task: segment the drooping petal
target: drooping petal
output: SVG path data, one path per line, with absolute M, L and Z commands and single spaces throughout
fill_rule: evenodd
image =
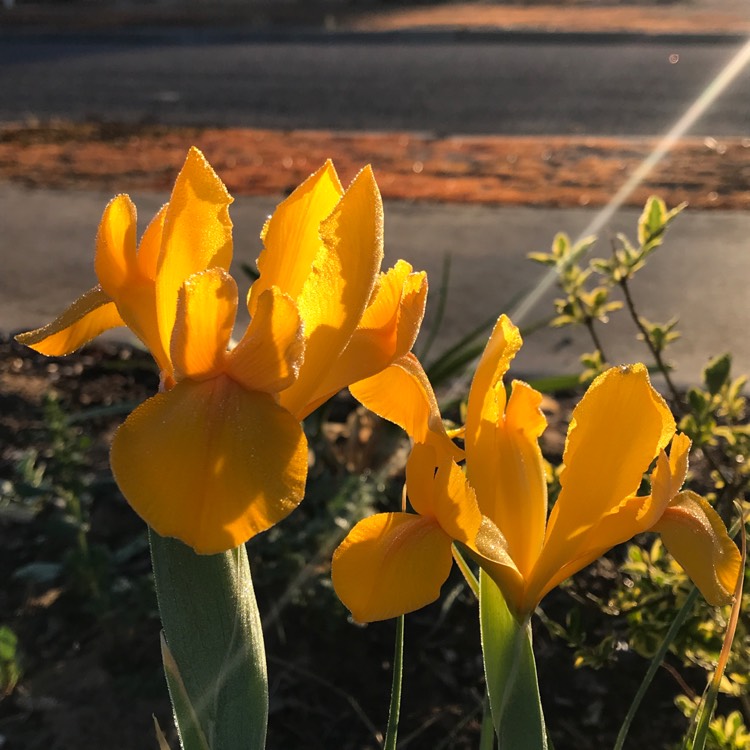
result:
M 316 172 L 292 192 L 276 209 L 264 227 L 262 235 L 264 248 L 257 261 L 260 276 L 252 286 L 248 302 L 251 315 L 255 315 L 255 310 L 262 293 L 274 285 L 294 300 L 298 298 L 311 271 L 313 264 L 323 245 L 320 230 L 321 223 L 330 216 L 344 192 L 330 159 Z
M 462 457 L 462 452 L 447 436 L 431 384 L 416 357 L 408 352 L 383 371 L 372 377 L 350 385 L 350 391 L 364 406 L 380 416 L 400 426 L 415 442 L 430 444 L 438 450 L 458 458 Z
M 338 359 L 332 363 L 330 368 L 316 388 L 311 400 L 312 404 L 322 403 L 340 390 L 355 382 L 369 377 L 382 370 L 395 360 L 409 352 L 413 345 L 423 318 L 427 292 L 427 281 L 425 272 L 413 273 L 410 264 L 399 260 L 396 266 L 381 276 L 377 289 L 350 341 Z
M 249 389 L 275 393 L 289 386 L 295 379 L 304 356 L 305 345 L 300 317 L 296 305 L 290 297 L 284 294 L 276 287 L 271 287 L 260 296 L 255 313 L 241 341 L 231 352 L 227 360 L 227 374 Z
M 691 491 L 683 491 L 676 496 L 652 530 L 660 533 L 666 547 L 696 585 L 708 603 L 715 606 L 727 604 L 732 601 L 734 589 L 741 570 L 741 556 L 737 547 L 730 538 L 720 517 L 704 498 Z
M 129 196 L 122 194 L 112 199 L 104 210 L 96 237 L 95 268 L 102 289 L 113 299 L 117 300 L 121 289 L 137 276 L 136 243 L 136 209 Z
M 116 479 L 125 497 L 137 513 L 162 536 L 176 537 L 203 554 L 217 553 L 234 547 L 272 526 L 290 513 L 302 500 L 307 467 L 306 439 L 298 421 L 276 403 L 270 395 L 246 390 L 225 375 L 203 381 L 184 380 L 168 391 L 152 397 L 134 411 L 116 433 L 111 450 L 111 464 Z
M 71 353 L 103 332 L 112 328 L 125 325 L 113 301 L 100 287 L 96 286 L 84 294 L 56 319 L 43 327 L 16 336 L 17 341 L 44 355 L 51 356 L 63 356 Z
M 228 269 L 232 258 L 232 225 L 227 208 L 233 200 L 224 185 L 200 152 L 192 147 L 175 183 L 165 215 L 162 231 L 162 245 L 159 257 L 156 278 L 156 299 L 158 323 L 164 350 L 168 352 L 176 314 L 178 292 L 185 280 L 194 274 L 213 267 Z
M 670 440 L 675 430 L 674 420 L 662 397 L 651 387 L 645 365 L 639 364 L 628 367 L 611 368 L 595 379 L 574 411 L 563 457 L 564 468 L 560 476 L 562 488 L 548 523 L 544 547 L 527 585 L 530 592 L 549 590 L 547 585 L 570 561 L 584 559 L 589 544 L 596 544 L 592 530 L 630 497 L 634 495 L 648 466 Z M 639 505 L 634 511 L 634 520 L 641 509 Z
M 219 268 L 212 268 L 193 275 L 186 280 L 179 292 L 176 318 L 171 343 L 171 355 L 176 380 L 191 378 L 198 380 L 213 376 L 223 370 L 237 309 L 238 295 L 236 283 L 227 272 Z
M 451 540 L 441 529 L 436 520 L 406 513 L 383 513 L 366 518 L 355 526 L 334 553 L 332 563 L 333 588 L 358 622 L 369 622 L 387 619 L 416 610 L 436 600 L 439 596 L 441 586 L 448 577 L 452 563 Z
M 305 359 L 295 383 L 280 395 L 282 405 L 301 419 L 310 413 L 315 392 L 323 378 L 349 342 L 369 302 L 383 254 L 383 215 L 381 198 L 371 170 L 368 166 L 359 173 L 337 205 L 330 217 L 320 227 L 323 244 L 297 300 L 306 339 Z

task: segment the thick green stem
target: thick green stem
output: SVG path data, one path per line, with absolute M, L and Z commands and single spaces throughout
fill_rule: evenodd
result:
M 264 750 L 268 713 L 268 689 L 265 654 L 261 623 L 254 594 L 247 555 L 244 546 L 217 555 L 199 555 L 179 541 L 162 537 L 150 530 L 149 536 L 157 597 L 167 647 L 173 658 L 192 710 L 211 750 Z M 172 701 L 181 735 L 185 739 L 181 721 L 190 722 L 189 717 L 179 716 L 178 701 Z

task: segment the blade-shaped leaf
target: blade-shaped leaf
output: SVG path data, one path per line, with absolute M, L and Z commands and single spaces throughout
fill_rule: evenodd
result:
M 499 589 L 482 569 L 480 573 L 480 621 L 485 672 L 492 716 L 499 747 L 517 750 L 548 750 L 546 731 L 540 698 L 529 623 L 519 624 L 511 614 Z

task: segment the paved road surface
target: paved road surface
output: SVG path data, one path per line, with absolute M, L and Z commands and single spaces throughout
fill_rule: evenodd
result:
M 707 43 L 583 40 L 575 37 L 553 36 L 532 41 L 517 37 L 454 39 L 441 35 L 307 35 L 293 40 L 269 39 L 259 35 L 173 30 L 102 35 L 36 36 L 0 35 L 0 121 L 13 121 L 29 116 L 103 119 L 107 121 L 246 126 L 270 128 L 306 128 L 428 131 L 442 133 L 655 135 L 667 130 L 740 46 L 732 41 Z M 717 136 L 750 134 L 750 70 L 745 70 L 695 127 L 692 133 Z

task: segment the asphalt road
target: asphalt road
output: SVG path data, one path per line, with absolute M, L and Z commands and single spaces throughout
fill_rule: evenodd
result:
M 478 36 L 472 39 L 437 34 L 385 35 L 318 34 L 286 39 L 236 32 L 161 31 L 103 35 L 0 35 L 0 121 L 16 121 L 30 116 L 129 122 L 350 130 L 404 130 L 456 134 L 556 134 L 651 135 L 665 131 L 688 107 L 741 45 L 730 40 L 713 42 L 621 40 L 556 36 L 534 38 Z M 750 115 L 750 70 L 746 69 L 696 124 L 692 134 L 719 136 L 748 134 Z

